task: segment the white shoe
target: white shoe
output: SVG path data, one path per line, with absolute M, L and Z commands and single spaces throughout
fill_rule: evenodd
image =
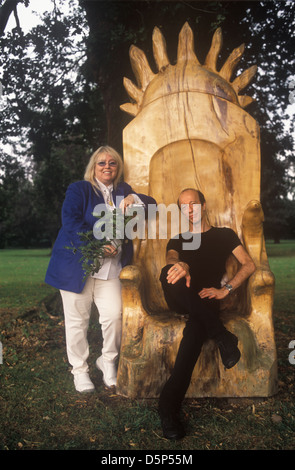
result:
M 105 361 L 101 355 L 96 361 L 96 367 L 103 372 L 103 380 L 104 384 L 108 387 L 116 386 L 117 380 L 117 370 L 116 365 L 112 362 Z
M 82 393 L 86 393 L 93 392 L 95 388 L 94 385 L 90 379 L 89 374 L 87 373 L 81 373 L 74 376 L 74 384 L 77 391 Z

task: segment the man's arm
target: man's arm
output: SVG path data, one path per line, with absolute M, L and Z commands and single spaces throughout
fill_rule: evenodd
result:
M 233 290 L 237 289 L 251 274 L 253 274 L 256 268 L 254 263 L 242 245 L 240 245 L 234 249 L 232 253 L 237 259 L 241 265 L 238 271 L 234 277 L 229 281 L 232 286 Z M 225 287 L 219 289 L 211 288 L 204 288 L 199 292 L 200 298 L 211 298 L 222 299 L 229 295 L 229 290 Z
M 190 283 L 191 277 L 189 273 L 189 267 L 186 263 L 179 261 L 179 253 L 175 250 L 168 250 L 166 256 L 166 264 L 172 264 L 173 266 L 168 270 L 167 277 L 167 282 L 173 284 L 174 284 L 178 281 L 183 277 L 187 278 L 186 279 L 186 286 L 189 287 Z

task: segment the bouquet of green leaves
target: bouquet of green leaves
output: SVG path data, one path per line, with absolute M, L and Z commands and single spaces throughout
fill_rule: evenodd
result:
M 81 255 L 82 267 L 85 274 L 83 280 L 84 282 L 90 274 L 92 275 L 98 272 L 102 265 L 105 257 L 108 256 L 107 246 L 111 246 L 118 250 L 124 239 L 124 230 L 126 225 L 133 217 L 133 215 L 126 215 L 120 210 L 115 209 L 112 211 L 107 211 L 104 216 L 95 225 L 97 230 L 101 229 L 104 224 L 112 227 L 113 240 L 106 237 L 99 239 L 95 238 L 93 230 L 85 232 L 77 232 L 82 243 L 77 249 L 73 244 L 70 247 L 66 246 L 65 248 L 73 251 L 74 254 L 80 251 Z M 93 213 L 94 216 L 99 218 L 101 217 Z

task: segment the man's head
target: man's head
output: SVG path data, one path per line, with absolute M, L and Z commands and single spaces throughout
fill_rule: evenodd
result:
M 205 198 L 202 192 L 196 189 L 192 188 L 187 188 L 182 190 L 178 198 L 177 204 L 180 209 L 188 218 L 190 222 L 194 224 L 203 219 L 206 209 L 206 203 Z M 198 216 L 198 212 L 199 206 L 197 205 L 201 205 L 200 216 Z
M 183 195 L 185 196 L 192 197 L 199 200 L 196 202 L 202 205 L 206 202 L 204 195 L 201 191 L 193 188 L 185 188 L 187 189 L 183 189 L 179 195 L 177 202 L 179 208 L 181 209 L 181 204 L 185 204 L 179 200 L 181 200 L 183 199 Z M 190 193 L 188 194 L 185 193 Z

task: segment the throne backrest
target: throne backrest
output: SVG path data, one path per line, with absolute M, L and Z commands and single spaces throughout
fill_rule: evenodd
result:
M 259 130 L 257 123 L 244 109 L 253 99 L 238 93 L 246 86 L 256 71 L 255 65 L 230 82 L 233 71 L 244 50 L 243 45 L 234 50 L 220 70 L 216 71 L 216 64 L 222 41 L 221 29 L 216 30 L 204 64 L 200 64 L 195 54 L 193 32 L 186 22 L 180 33 L 176 65 L 171 65 L 168 59 L 164 37 L 158 28 L 153 29 L 153 50 L 158 73 L 153 73 L 143 52 L 135 46 L 130 47 L 131 63 L 138 83 L 136 87 L 129 79 L 124 79 L 124 85 L 134 103 L 125 103 L 121 108 L 135 117 L 123 130 L 123 144 L 125 179 L 136 191 L 149 194 L 166 206 L 175 203 L 181 190 L 188 187 L 195 187 L 205 193 L 208 218 L 211 225 L 231 227 L 242 238 L 241 224 L 243 215 L 249 200 L 260 200 L 260 153 Z M 142 265 L 145 278 L 147 306 L 151 313 L 167 309 L 159 280 L 160 270 L 165 265 L 166 239 L 147 239 L 138 243 L 140 247 L 136 252 L 135 263 Z M 174 227 L 170 227 L 170 236 L 174 235 Z M 230 262 L 228 270 L 235 269 Z

